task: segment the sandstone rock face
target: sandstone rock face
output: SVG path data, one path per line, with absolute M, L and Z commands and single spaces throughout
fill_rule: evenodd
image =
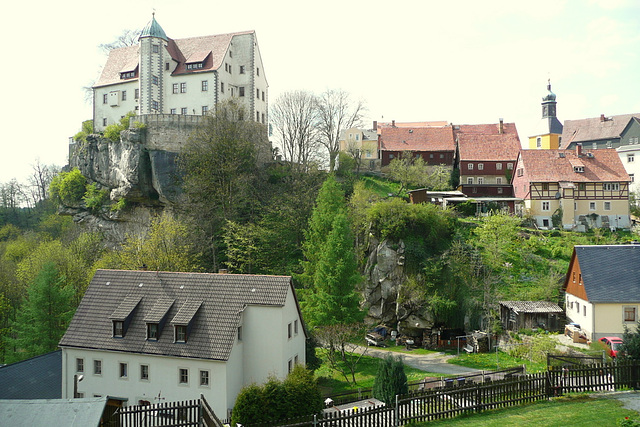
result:
M 372 323 L 380 323 L 407 333 L 417 329 L 430 328 L 433 324 L 430 314 L 424 305 L 417 305 L 412 302 L 402 302 L 398 305 L 398 296 L 401 295 L 407 279 L 404 269 L 405 261 L 405 245 L 403 241 L 397 242 L 386 240 L 379 242 L 372 238 L 369 247 L 369 254 L 365 269 L 365 281 L 364 294 L 365 306 L 368 310 L 368 321 Z

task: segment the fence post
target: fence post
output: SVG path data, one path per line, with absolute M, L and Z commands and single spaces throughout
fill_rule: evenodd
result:
M 316 427 L 317 425 L 317 414 L 314 414 L 313 417 L 313 426 Z
M 395 419 L 394 426 L 397 427 L 399 427 L 399 409 L 398 400 L 398 396 L 396 393 L 395 398 L 395 409 L 394 407 Z

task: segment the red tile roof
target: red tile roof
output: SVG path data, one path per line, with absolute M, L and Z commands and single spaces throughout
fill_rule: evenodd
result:
M 517 134 L 508 133 L 490 135 L 478 134 L 468 134 L 462 133 L 457 135 L 458 140 L 458 148 L 461 161 L 515 161 L 521 148 Z
M 640 118 L 640 113 L 619 115 L 608 117 L 599 117 L 575 120 L 565 120 L 563 130 L 561 148 L 566 148 L 573 142 L 582 142 L 618 138 L 633 117 Z
M 530 182 L 557 182 L 561 181 L 576 182 L 612 182 L 629 181 L 629 177 L 615 149 L 583 150 L 582 156 L 578 157 L 575 150 L 521 150 L 519 167 L 523 166 Z M 584 165 L 584 172 L 574 172 L 573 165 L 580 166 L 580 163 Z M 562 152 L 565 157 L 560 157 Z M 592 153 L 592 157 L 587 154 Z
M 377 122 L 377 129 L 376 129 L 378 136 L 381 132 L 381 129 L 384 128 L 398 127 L 405 128 L 411 128 L 434 127 L 443 127 L 448 125 L 448 122 L 444 121 L 436 121 L 414 122 L 394 122 Z
M 454 125 L 454 131 L 456 135 L 464 133 L 467 134 L 500 134 L 499 129 L 499 122 L 494 124 Z M 503 123 L 503 134 L 511 134 L 516 136 L 516 138 L 519 138 L 515 123 Z
M 451 125 L 442 127 L 417 127 L 413 128 L 399 127 L 385 127 L 381 128 L 380 143 L 381 150 L 392 151 L 455 151 L 455 144 Z
M 170 55 L 175 62 L 173 74 L 208 72 L 216 70 L 220 68 L 233 37 L 239 35 L 251 34 L 255 32 L 251 30 L 241 32 L 181 39 L 169 39 L 167 49 Z M 125 68 L 133 70 L 139 59 L 139 45 L 135 45 L 111 50 L 100 77 L 93 87 L 98 87 L 121 83 L 120 74 Z M 207 58 L 203 68 L 195 70 L 186 70 L 186 58 L 203 58 Z

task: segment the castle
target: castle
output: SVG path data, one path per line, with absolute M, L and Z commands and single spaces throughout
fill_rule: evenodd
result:
M 94 131 L 101 132 L 110 124 L 116 123 L 129 112 L 133 111 L 138 115 L 161 114 L 184 115 L 204 115 L 220 101 L 233 98 L 242 102 L 250 119 L 266 125 L 268 118 L 268 86 L 255 33 L 251 31 L 178 39 L 170 39 L 156 20 L 154 15 L 142 31 L 136 45 L 112 49 L 100 76 L 93 88 L 93 115 Z

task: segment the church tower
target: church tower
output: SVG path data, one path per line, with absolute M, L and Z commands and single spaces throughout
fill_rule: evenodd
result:
M 535 134 L 529 137 L 529 149 L 559 149 L 563 126 L 556 116 L 556 107 L 557 105 L 556 96 L 551 90 L 551 84 L 549 79 L 547 87 L 548 94 L 542 98 L 542 119 L 536 130 Z
M 140 97 L 138 114 L 159 114 L 164 112 L 164 96 L 165 72 L 169 71 L 169 56 L 167 50 L 168 38 L 162 28 L 155 19 L 155 12 L 150 22 L 145 26 L 140 35 L 139 40 L 139 89 Z

